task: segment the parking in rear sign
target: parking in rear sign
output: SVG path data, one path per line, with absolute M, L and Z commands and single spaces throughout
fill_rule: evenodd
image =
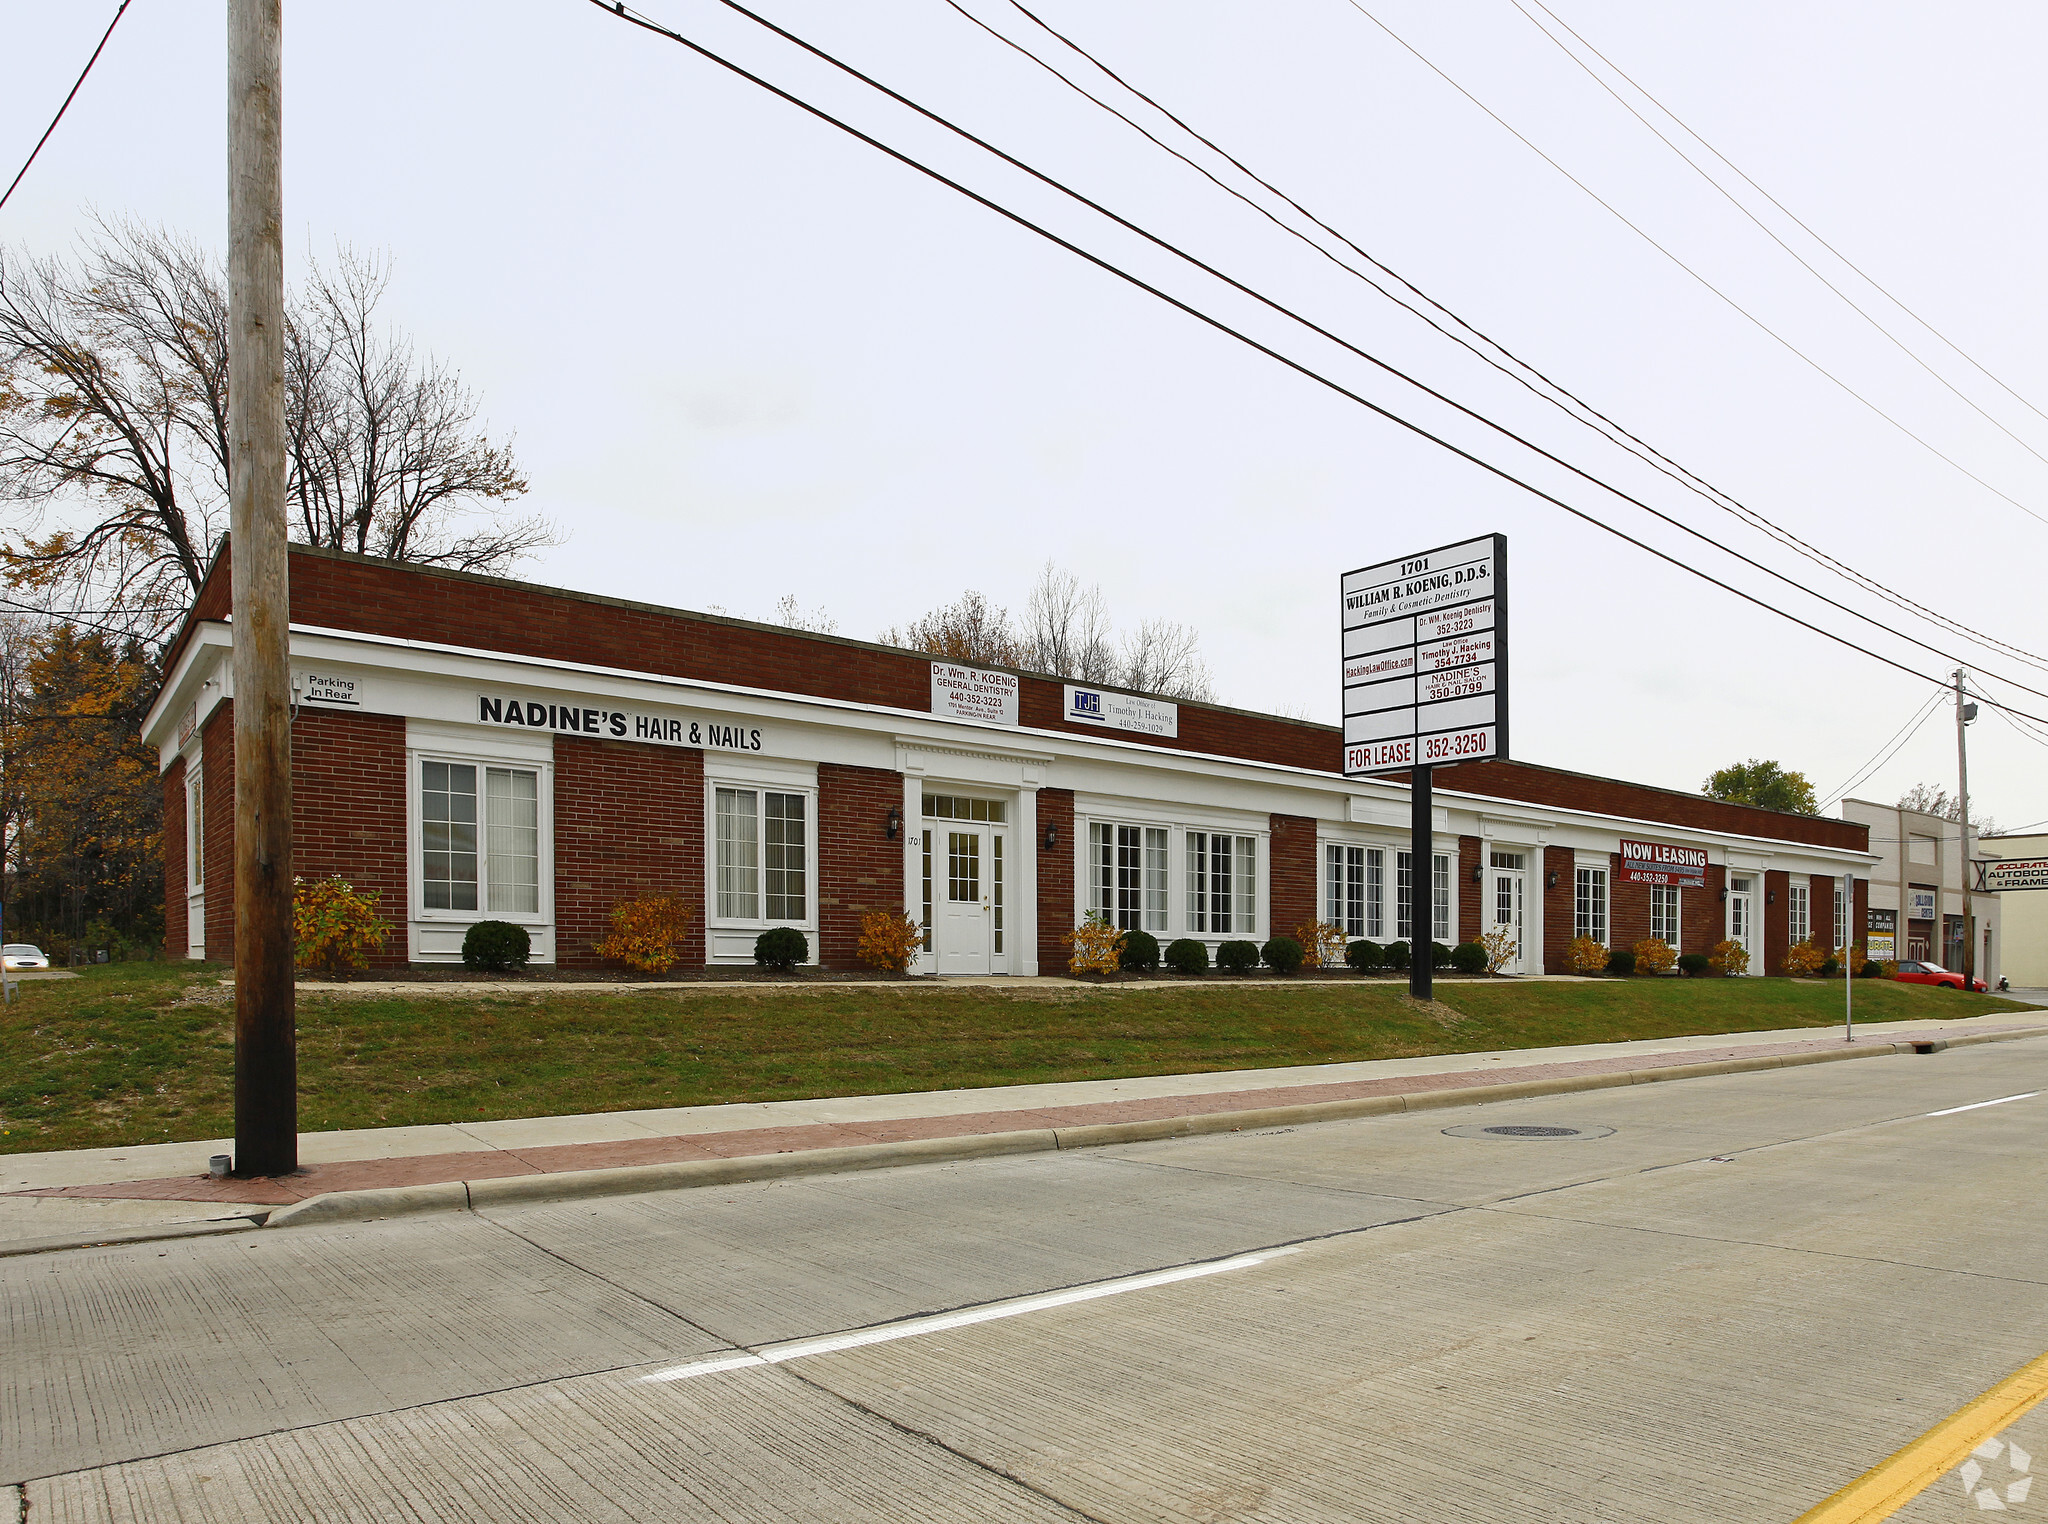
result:
M 1507 593 L 1505 536 L 1492 534 L 1351 571 L 1341 577 L 1345 775 L 1357 776 L 1507 756 Z

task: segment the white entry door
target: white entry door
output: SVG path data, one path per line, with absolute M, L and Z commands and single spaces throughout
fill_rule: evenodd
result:
M 1490 919 L 1493 929 L 1506 928 L 1513 939 L 1515 952 L 1500 970 L 1511 975 L 1526 972 L 1525 897 L 1525 854 L 1495 851 L 1490 854 L 1490 883 L 1492 889 Z
M 1731 876 L 1728 882 L 1728 938 L 1742 946 L 1750 957 L 1750 972 L 1760 973 L 1755 942 L 1755 930 L 1754 879 L 1750 877 Z
M 990 974 L 1006 966 L 1002 945 L 1002 923 L 1004 916 L 1004 832 L 989 827 L 936 819 L 926 824 L 934 839 L 933 934 L 936 971 L 941 974 Z

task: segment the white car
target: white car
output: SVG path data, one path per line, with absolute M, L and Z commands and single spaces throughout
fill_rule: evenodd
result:
M 7 971 L 42 970 L 50 967 L 48 959 L 40 948 L 30 944 L 6 944 L 0 947 L 0 960 L 4 960 L 4 966 Z

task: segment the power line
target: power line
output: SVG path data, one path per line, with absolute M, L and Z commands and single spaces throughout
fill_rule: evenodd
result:
M 1991 371 L 1843 253 L 1663 103 L 1661 99 L 1626 72 L 1540 0 L 1530 0 L 1534 4 L 1671 120 L 1839 261 L 1990 381 L 2046 422 L 2048 415 Z
M 1030 49 L 986 23 L 955 0 L 945 2 L 980 29 L 1028 59 L 1302 243 L 1572 419 L 1618 445 L 1697 496 L 1857 586 L 1952 633 L 2048 671 L 2048 658 L 1988 634 L 1920 603 L 1816 547 L 1655 448 L 1423 290 L 1308 209 L 1073 40 L 1015 0 L 1011 6 L 1047 34 L 1326 233 L 1517 367 L 1512 369 L 1282 219 L 1096 95 Z
M 649 33 L 670 40 L 1098 268 L 1444 450 L 1668 564 L 1816 634 L 1926 683 L 1938 680 L 1761 599 L 1639 539 L 1444 438 L 1134 274 L 910 156 L 699 43 L 627 7 L 622 0 L 588 0 L 599 9 Z M 1428 393 L 1422 384 L 1179 250 L 956 126 L 731 0 L 721 2 L 818 57 L 1171 252 Z M 1429 394 L 1542 454 L 1538 448 L 1436 392 Z
M 2037 521 L 2048 524 L 2047 517 L 1985 480 L 1892 416 L 1757 317 L 1551 157 L 1356 0 L 1346 2 L 1510 134 L 1638 236 L 1746 320 L 1857 402 L 1952 468 Z
M 107 44 L 131 0 L 122 0 L 101 39 L 50 123 L 5 192 L 0 194 L 0 209 L 4 207 L 53 133 Z
M 1342 385 L 1028 219 L 623 4 L 621 0 L 589 0 L 594 6 L 639 28 L 682 45 L 964 196 L 1405 428 L 1635 546 L 1798 625 L 1928 682 L 1934 679 L 1737 588 L 1536 487 Z M 1960 663 L 1965 660 L 1810 589 L 1625 492 L 1450 397 L 999 148 L 733 0 L 719 0 L 725 6 L 903 106 L 1261 304 L 1539 456 L 1749 566 L 1908 643 Z M 2007 678 L 2023 691 L 2048 699 L 2048 694 Z
M 1824 797 L 1821 808 L 1826 808 L 1843 798 L 1870 778 L 1916 735 L 1948 692 L 1938 687 L 1901 729 L 1880 746 L 1871 760 L 1852 774 L 1848 781 Z
M 1664 133 L 1540 22 L 1517 0 L 1509 0 L 1532 26 L 1716 191 L 1819 282 L 1915 364 L 1977 414 L 2046 466 L 2048 458 L 1953 384 L 1805 258 Z

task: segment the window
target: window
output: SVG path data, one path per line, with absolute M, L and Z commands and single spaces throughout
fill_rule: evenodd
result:
M 1451 861 L 1448 855 L 1439 853 L 1432 857 L 1432 893 L 1431 940 L 1447 942 L 1450 938 L 1450 903 Z M 1410 941 L 1414 939 L 1412 908 L 1412 853 L 1396 852 L 1396 939 Z
M 1661 940 L 1675 949 L 1679 947 L 1681 938 L 1680 901 L 1681 890 L 1675 886 L 1652 886 L 1650 892 L 1650 934 L 1652 938 Z
M 805 794 L 718 786 L 714 792 L 715 890 L 716 916 L 722 920 L 801 922 L 808 918 L 808 798 Z
M 1325 844 L 1326 887 L 1324 921 L 1339 928 L 1348 939 L 1367 936 L 1366 847 Z
M 927 794 L 923 796 L 922 811 L 924 817 L 1003 824 L 1006 819 L 1006 808 L 1004 802 L 951 796 Z
M 1256 876 L 1257 838 L 1192 831 L 1187 833 L 1189 930 L 1200 935 L 1256 934 Z
M 204 868 L 204 799 L 203 776 L 198 768 L 189 768 L 187 775 L 187 892 L 197 892 L 203 888 Z
M 1608 870 L 1600 867 L 1578 867 L 1575 874 L 1574 937 L 1586 937 L 1605 945 L 1608 939 Z
M 1837 877 L 1834 895 L 1833 944 L 1837 947 L 1846 946 L 1850 939 L 1847 906 L 1846 878 Z
M 428 910 L 531 914 L 539 913 L 539 777 L 535 770 L 428 760 L 421 763 L 422 905 Z
M 1159 932 L 1167 930 L 1168 888 L 1168 834 L 1165 828 L 1099 823 L 1089 824 L 1089 909 L 1120 929 Z
M 1811 934 L 1810 885 L 1795 883 L 1788 887 L 1788 941 L 1795 944 L 1809 941 Z

